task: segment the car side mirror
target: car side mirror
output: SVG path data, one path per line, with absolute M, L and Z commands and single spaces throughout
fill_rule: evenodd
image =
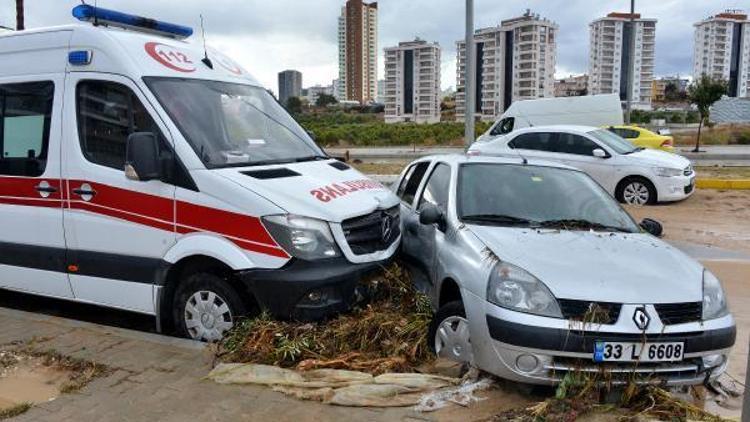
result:
M 126 149 L 125 174 L 128 179 L 138 181 L 146 181 L 160 179 L 162 175 L 162 165 L 159 156 L 159 146 L 157 138 L 154 133 L 148 132 L 137 132 L 132 134 L 127 138 Z
M 608 154 L 604 150 L 600 148 L 597 148 L 592 151 L 592 155 L 595 157 L 600 158 L 607 158 L 608 156 Z
M 420 213 L 419 218 L 420 224 L 426 225 L 430 225 L 437 224 L 439 230 L 444 231 L 446 226 L 446 222 L 445 217 L 443 211 L 436 206 L 432 204 L 425 204 L 420 208 L 419 213 Z
M 648 233 L 656 237 L 663 237 L 663 227 L 661 223 L 653 219 L 646 218 L 640 223 L 640 227 Z
M 315 133 L 309 130 L 306 130 L 306 132 L 311 139 L 315 142 L 317 141 L 317 139 Z

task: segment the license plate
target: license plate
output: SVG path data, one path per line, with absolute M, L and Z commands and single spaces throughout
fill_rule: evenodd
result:
M 684 342 L 650 343 L 618 342 L 608 342 L 598 341 L 595 343 L 594 358 L 594 362 L 631 362 L 635 361 L 644 362 L 669 362 L 682 361 L 684 353 Z

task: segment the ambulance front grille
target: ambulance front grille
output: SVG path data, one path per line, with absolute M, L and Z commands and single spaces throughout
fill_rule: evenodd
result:
M 342 228 L 349 247 L 355 255 L 363 255 L 382 251 L 387 249 L 397 240 L 400 235 L 400 218 L 399 207 L 398 206 L 385 210 L 378 210 L 372 213 L 366 215 L 345 220 L 342 224 Z

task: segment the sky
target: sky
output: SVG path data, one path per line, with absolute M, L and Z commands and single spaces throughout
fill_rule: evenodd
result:
M 100 6 L 199 28 L 201 13 L 204 17 L 207 42 L 234 58 L 252 73 L 268 88 L 277 90 L 277 73 L 288 68 L 303 72 L 303 86 L 329 85 L 338 72 L 337 20 L 344 0 L 97 0 Z M 522 15 L 526 9 L 556 22 L 559 27 L 556 77 L 585 73 L 588 66 L 589 22 L 614 11 L 629 11 L 630 2 L 625 0 L 475 0 L 475 28 L 495 26 L 502 20 Z M 384 75 L 383 48 L 419 37 L 426 40 L 439 42 L 442 48 L 442 89 L 455 86 L 455 42 L 464 37 L 464 0 L 379 0 L 379 75 Z M 656 34 L 656 76 L 690 75 L 692 66 L 693 23 L 727 9 L 750 9 L 750 0 L 636 0 L 636 11 L 645 17 L 658 19 Z M 26 27 L 30 28 L 75 23 L 70 11 L 81 0 L 26 0 Z M 0 0 L 0 26 L 14 27 L 15 23 L 15 0 Z

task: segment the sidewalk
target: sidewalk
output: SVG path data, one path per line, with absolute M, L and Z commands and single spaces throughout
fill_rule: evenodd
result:
M 0 343 L 37 339 L 34 348 L 41 350 L 53 349 L 66 355 L 95 361 L 115 368 L 114 373 L 107 377 L 95 380 L 79 393 L 65 394 L 53 401 L 36 405 L 12 421 L 217 421 L 272 420 L 276 422 L 344 420 L 351 421 L 390 421 L 433 420 L 433 416 L 417 413 L 408 408 L 380 409 L 356 409 L 330 406 L 294 400 L 265 388 L 249 386 L 224 386 L 200 379 L 210 370 L 210 354 L 203 344 L 185 340 L 20 311 L 0 308 Z

